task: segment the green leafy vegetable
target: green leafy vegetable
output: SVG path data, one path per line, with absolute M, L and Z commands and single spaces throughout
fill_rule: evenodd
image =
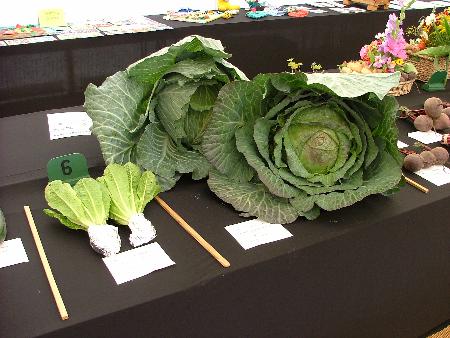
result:
M 421 55 L 429 56 L 434 57 L 448 57 L 450 54 L 450 45 L 443 45 L 445 46 L 429 47 L 414 54 Z
M 128 161 L 125 165 L 113 164 L 107 166 L 102 177 L 97 180 L 102 183 L 108 192 L 111 198 L 111 205 L 109 217 L 114 220 L 119 224 L 128 225 L 132 232 L 130 236 L 130 241 L 132 245 L 137 246 L 148 242 L 156 236 L 156 231 L 150 222 L 142 214 L 146 205 L 160 192 L 160 188 L 153 173 L 149 171 L 141 172 L 138 166 Z
M 7 231 L 6 223 L 4 215 L 1 209 L 0 210 L 0 244 L 6 239 Z
M 377 95 L 380 100 L 394 87 L 398 85 L 400 78 L 400 72 L 395 72 L 393 73 L 365 74 L 352 73 L 354 74 L 334 73 L 317 73 L 307 74 L 307 80 L 308 84 L 321 84 L 328 88 L 337 95 L 341 97 L 357 97 L 371 92 Z
M 247 79 L 241 71 L 226 61 L 231 55 L 225 52 L 220 41 L 196 36 L 189 36 L 169 47 L 161 50 L 129 66 L 126 71 L 121 71 L 106 79 L 101 86 L 89 85 L 85 92 L 85 109 L 93 121 L 93 132 L 98 138 L 106 164 L 115 163 L 124 164 L 131 161 L 156 174 L 163 190 L 171 189 L 182 173 L 192 173 L 194 179 L 201 179 L 207 175 L 211 166 L 199 150 L 205 130 L 211 117 L 213 107 L 220 88 L 234 79 Z
M 46 209 L 43 211 L 49 216 L 56 218 L 69 228 L 76 230 L 83 230 L 87 231 L 88 227 L 92 225 L 97 225 L 106 224 L 108 217 L 110 206 L 110 198 L 106 190 L 95 180 L 91 178 L 83 178 L 77 182 L 73 188 L 68 184 L 58 180 L 49 182 L 45 189 L 45 197 L 49 206 L 56 210 Z
M 73 188 L 67 183 L 57 180 L 48 183 L 45 189 L 45 197 L 48 204 L 52 209 L 44 209 L 45 214 L 49 216 L 57 219 L 63 224 L 70 229 L 87 231 L 89 235 L 92 248 L 96 251 L 107 256 L 119 252 L 121 243 L 118 234 L 117 228 L 110 225 L 106 224 L 110 209 L 110 204 L 111 200 L 107 191 L 102 184 L 91 178 L 82 178 L 77 182 Z
M 353 204 L 372 194 L 387 193 L 397 186 L 401 178 L 401 157 L 396 146 L 397 134 L 395 123 L 397 104 L 393 97 L 383 97 L 398 79 L 398 74 L 382 77 L 361 75 L 358 79 L 340 74 L 313 74 L 307 77 L 302 73 L 287 74 L 261 74 L 250 82 L 236 81 L 225 86 L 220 91 L 210 120 L 203 137 L 202 150 L 215 169 L 211 171 L 208 183 L 211 190 L 246 216 L 256 216 L 269 222 L 282 223 L 292 222 L 300 215 L 312 220 L 320 215 L 320 209 L 336 210 Z
M 111 198 L 111 205 L 109 217 L 114 220 L 119 224 L 128 225 L 130 218 L 135 214 L 142 213 L 146 205 L 160 192 L 160 188 L 153 173 L 149 171 L 142 173 L 138 166 L 129 162 L 124 165 L 114 164 L 110 164 L 105 168 L 103 176 L 98 178 L 98 181 L 102 183 L 106 188 Z

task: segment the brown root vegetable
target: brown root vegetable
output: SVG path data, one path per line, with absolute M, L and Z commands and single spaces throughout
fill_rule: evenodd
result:
M 449 154 L 447 150 L 445 148 L 441 147 L 436 147 L 431 150 L 431 152 L 435 155 L 436 159 L 436 164 L 444 165 L 449 159 Z
M 424 108 L 427 115 L 431 117 L 433 119 L 437 119 L 441 115 L 442 109 L 442 100 L 436 97 L 432 97 L 425 100 L 424 104 Z
M 449 116 L 450 118 L 450 107 L 446 107 L 448 108 L 445 108 L 442 110 L 442 114 L 443 113 Z
M 408 154 L 404 159 L 403 163 L 403 167 L 407 170 L 412 172 L 416 172 L 424 167 L 424 162 L 421 156 L 417 154 Z
M 433 121 L 429 116 L 425 115 L 419 115 L 414 121 L 414 125 L 417 130 L 424 132 L 426 132 L 432 129 L 433 125 Z
M 435 129 L 440 130 L 450 128 L 450 120 L 449 116 L 444 113 L 441 113 L 440 117 L 432 122 Z
M 426 168 L 430 167 L 436 163 L 436 158 L 434 154 L 430 151 L 426 151 L 422 151 L 420 154 L 420 157 L 422 157 L 424 165 L 424 168 Z

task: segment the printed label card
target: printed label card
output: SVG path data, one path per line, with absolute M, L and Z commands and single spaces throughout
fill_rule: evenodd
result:
M 64 10 L 61 8 L 49 8 L 47 9 L 43 9 L 39 11 L 38 19 L 40 27 L 51 27 L 66 26 L 66 22 L 64 14 Z
M 227 226 L 225 228 L 238 242 L 245 250 L 261 245 L 287 238 L 292 237 L 292 234 L 280 224 L 272 224 L 256 219 L 247 221 Z
M 83 135 L 91 135 L 90 129 L 92 126 L 92 121 L 88 115 L 84 112 L 65 112 L 59 113 L 47 114 L 49 128 L 50 140 L 53 140 L 68 137 Z
M 408 147 L 408 144 L 405 143 L 399 140 L 398 139 L 397 144 L 398 149 L 402 149 Z
M 442 135 L 432 130 L 431 130 L 427 132 L 425 132 L 417 131 L 408 133 L 408 137 L 409 137 L 425 144 L 429 144 L 437 142 L 440 142 L 442 138 Z
M 15 239 L 7 240 L 0 244 L 0 268 L 2 268 L 20 263 L 29 262 L 26 252 L 21 239 L 17 238 Z
M 437 186 L 441 186 L 450 183 L 450 169 L 442 165 L 435 165 L 428 168 L 419 170 L 420 171 L 415 172 L 415 174 L 419 176 Z
M 166 253 L 158 243 L 154 242 L 140 247 L 123 252 L 118 254 L 103 258 L 104 262 L 118 285 L 145 276 L 155 271 L 176 264 Z

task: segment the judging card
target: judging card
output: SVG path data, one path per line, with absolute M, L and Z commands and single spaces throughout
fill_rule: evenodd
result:
M 408 147 L 408 144 L 405 143 L 399 140 L 398 139 L 397 144 L 398 149 L 400 149 Z
M 158 243 L 154 242 L 140 247 L 107 257 L 103 258 L 105 264 L 111 273 L 114 279 L 118 285 L 141 277 L 155 271 L 176 264 L 166 253 Z
M 60 113 L 47 114 L 49 128 L 50 140 L 53 140 L 68 137 L 83 135 L 91 135 L 90 129 L 92 126 L 92 121 L 88 115 L 84 112 L 66 112 Z
M 238 242 L 245 250 L 261 245 L 287 238 L 292 237 L 292 234 L 280 224 L 272 224 L 256 219 L 227 226 L 225 228 Z
M 432 130 L 431 130 L 427 132 L 425 132 L 417 131 L 408 133 L 408 137 L 412 138 L 416 140 L 425 144 L 429 144 L 441 141 L 443 135 Z
M 428 168 L 419 170 L 414 173 L 428 181 L 437 186 L 441 186 L 450 183 L 450 169 L 442 165 L 435 165 Z
M 7 240 L 0 244 L 0 268 L 2 268 L 20 263 L 29 262 L 26 252 L 21 239 L 17 238 L 15 239 Z

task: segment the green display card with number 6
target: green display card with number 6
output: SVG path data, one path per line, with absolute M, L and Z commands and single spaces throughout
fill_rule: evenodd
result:
M 56 157 L 51 159 L 47 164 L 47 169 L 48 177 L 49 181 L 60 180 L 68 183 L 73 185 L 79 180 L 84 177 L 89 177 L 88 169 L 87 165 L 87 161 L 84 155 L 80 153 L 74 153 Z

